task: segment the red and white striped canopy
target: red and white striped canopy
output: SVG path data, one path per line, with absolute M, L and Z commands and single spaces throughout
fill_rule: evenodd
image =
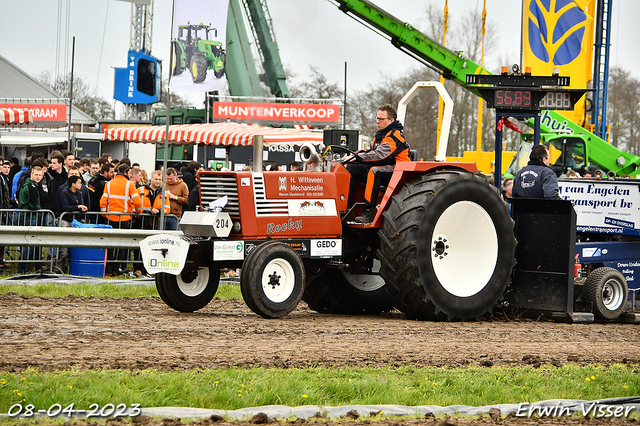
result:
M 276 145 L 300 145 L 304 143 L 311 143 L 315 145 L 321 145 L 323 141 L 323 134 L 321 133 L 290 129 L 264 127 L 256 125 L 233 123 L 212 123 L 208 124 L 196 124 L 174 125 L 169 126 L 169 133 L 168 142 L 175 145 L 190 144 L 197 144 L 231 146 L 252 146 L 254 135 L 263 135 L 265 144 Z M 104 130 L 105 140 L 118 141 L 164 143 L 166 132 L 166 125 L 155 126 L 116 128 Z
M 26 110 L 14 108 L 0 108 L 0 125 L 25 124 L 33 122 L 33 114 L 31 110 Z

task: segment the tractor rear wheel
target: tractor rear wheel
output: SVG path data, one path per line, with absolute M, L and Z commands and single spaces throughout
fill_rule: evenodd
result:
M 190 63 L 190 67 L 192 78 L 193 83 L 199 83 L 203 82 L 206 78 L 208 66 L 208 62 L 204 55 L 200 53 L 195 53 L 191 58 Z
M 205 267 L 199 269 L 194 276 L 184 272 L 178 276 L 165 273 L 160 273 L 156 274 L 156 287 L 161 298 L 167 305 L 176 310 L 182 312 L 192 312 L 200 309 L 206 306 L 213 298 L 218 288 L 220 275 L 219 269 L 214 267 Z
M 272 241 L 261 244 L 248 254 L 241 269 L 240 286 L 244 301 L 253 312 L 265 318 L 279 318 L 285 316 L 295 309 L 303 294 L 305 283 L 305 270 L 301 259 L 291 247 L 281 242 Z
M 393 307 L 393 303 L 385 289 L 385 281 L 378 274 L 352 274 L 338 270 L 331 269 L 323 272 L 314 280 L 308 283 L 302 298 L 308 304 L 310 309 L 323 313 L 347 314 L 351 315 L 360 314 L 377 314 L 390 311 Z
M 406 183 L 400 191 L 392 197 L 390 207 L 383 213 L 384 223 L 380 233 L 380 245 L 378 256 L 382 263 L 381 274 L 387 283 L 386 287 L 394 302 L 394 306 L 413 319 L 465 319 L 477 317 L 489 311 L 503 295 L 515 263 L 515 242 L 512 221 L 497 190 L 482 176 L 463 171 L 449 170 L 422 175 Z
M 618 270 L 608 267 L 602 267 L 596 269 L 589 274 L 584 284 L 581 299 L 582 301 L 593 302 L 594 314 L 595 317 L 602 320 L 613 320 L 618 318 L 624 309 L 628 295 L 628 287 L 625 278 Z

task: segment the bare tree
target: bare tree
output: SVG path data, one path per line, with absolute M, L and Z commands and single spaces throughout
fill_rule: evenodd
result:
M 87 114 L 96 119 L 109 118 L 113 117 L 113 107 L 111 102 L 97 94 L 97 88 L 89 85 L 80 77 L 75 76 L 73 83 L 73 105 Z M 61 97 L 68 97 L 70 93 L 70 76 L 54 78 L 49 70 L 45 70 L 36 77 L 37 81 L 49 87 Z
M 611 67 L 609 74 L 608 107 L 607 121 L 611 128 L 610 132 L 611 144 L 621 149 L 637 155 L 640 153 L 640 81 L 631 76 L 631 72 L 619 67 Z
M 337 82 L 333 83 L 329 82 L 326 76 L 316 67 L 310 65 L 310 80 L 297 84 L 293 83 L 289 83 L 289 97 L 294 98 L 331 99 L 342 99 L 344 93 Z
M 183 108 L 194 107 L 193 103 L 187 98 L 179 95 L 175 92 L 170 92 L 171 100 L 170 104 L 172 109 L 179 108 Z M 164 78 L 163 78 L 162 97 L 163 101 L 166 106 L 166 101 L 169 95 L 169 80 Z

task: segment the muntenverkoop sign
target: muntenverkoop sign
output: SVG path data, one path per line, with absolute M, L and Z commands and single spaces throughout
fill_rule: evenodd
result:
M 212 115 L 214 119 L 230 119 L 234 121 L 241 122 L 261 123 L 270 124 L 298 124 L 321 125 L 339 124 L 339 105 L 329 104 L 301 104 L 279 103 L 257 103 L 235 102 L 213 102 L 213 108 Z
M 640 184 L 633 181 L 626 182 L 619 180 L 611 181 L 581 180 L 574 179 L 559 181 L 560 198 L 572 201 L 577 215 L 577 231 L 612 234 L 640 235 Z

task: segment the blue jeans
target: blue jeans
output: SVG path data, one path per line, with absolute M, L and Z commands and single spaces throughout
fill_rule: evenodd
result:
M 21 247 L 21 260 L 41 260 L 41 247 Z M 27 213 L 24 217 L 20 219 L 20 226 L 40 226 L 42 221 L 42 217 L 35 213 Z M 29 263 L 20 262 L 18 272 L 21 273 L 25 273 L 28 271 L 28 267 Z M 36 263 L 35 266 L 36 269 L 40 269 L 43 265 L 40 263 Z
M 172 216 L 169 216 L 165 217 L 165 230 L 178 230 L 179 228 L 179 222 L 177 217 Z

